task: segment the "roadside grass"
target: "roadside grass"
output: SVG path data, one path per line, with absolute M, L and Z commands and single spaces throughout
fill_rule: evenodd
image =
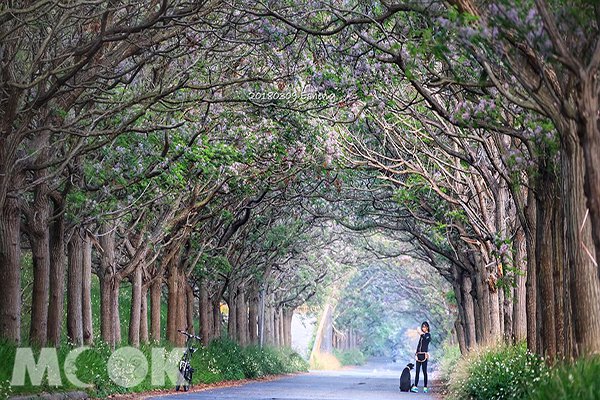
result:
M 461 358 L 460 350 L 458 345 L 454 345 L 447 342 L 442 345 L 442 355 L 439 361 L 440 378 L 445 381 L 449 380 L 456 367 L 457 364 Z
M 339 360 L 334 355 L 329 353 L 313 352 L 310 357 L 310 368 L 316 370 L 336 370 L 341 368 L 341 364 Z
M 578 400 L 600 400 L 600 356 L 596 356 L 591 358 L 581 359 L 573 363 L 562 363 L 551 369 L 547 375 L 541 380 L 529 397 L 530 400 L 544 400 L 548 399 L 559 400 L 577 399 Z

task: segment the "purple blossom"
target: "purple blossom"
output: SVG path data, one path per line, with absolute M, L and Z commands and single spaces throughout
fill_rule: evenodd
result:
M 536 16 L 537 16 L 537 12 L 535 8 L 531 8 L 528 13 L 525 20 L 525 23 L 528 24 L 532 23 Z
M 232 174 L 237 176 L 238 175 L 242 172 L 243 168 L 243 164 L 242 164 L 238 162 L 234 162 L 229 168 L 229 169 Z
M 493 27 L 491 33 L 492 40 L 493 39 L 497 39 L 499 35 L 499 31 L 498 27 Z
M 477 33 L 477 30 L 476 30 L 470 26 L 468 26 L 462 30 L 466 38 L 470 39 L 474 37 Z
M 441 27 L 446 28 L 449 26 L 449 20 L 443 17 L 439 17 L 437 20 Z
M 515 8 L 511 8 L 506 12 L 506 16 L 509 21 L 516 25 L 518 25 L 520 22 L 519 15 L 516 9 Z

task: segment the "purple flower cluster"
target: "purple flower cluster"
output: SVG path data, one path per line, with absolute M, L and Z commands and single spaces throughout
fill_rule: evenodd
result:
M 486 98 L 480 98 L 477 104 L 465 101 L 459 101 L 456 105 L 450 117 L 451 122 L 468 122 L 472 117 L 476 117 L 479 119 L 487 119 L 487 113 L 496 109 L 496 105 L 494 100 Z
M 341 150 L 340 146 L 338 142 L 336 133 L 332 131 L 327 131 L 326 136 L 323 143 L 325 152 L 325 161 L 326 165 L 330 165 L 334 159 L 341 157 Z
M 504 243 L 502 243 L 498 250 L 498 254 L 501 256 L 508 254 L 509 250 L 509 248 L 508 244 Z
M 303 142 L 296 141 L 294 145 L 290 148 L 288 150 L 288 158 L 292 160 L 298 161 L 302 161 L 305 158 L 306 154 L 306 146 Z
M 535 162 L 523 153 L 520 149 L 516 148 L 510 148 L 507 152 L 506 157 L 507 161 L 507 165 L 509 165 L 514 172 L 523 171 L 533 167 L 535 164 Z
M 493 20 L 518 30 L 532 47 L 535 47 L 541 50 L 543 54 L 549 53 L 552 49 L 552 44 L 544 29 L 543 23 L 535 6 L 528 9 L 519 9 L 519 3 L 511 3 L 507 5 L 499 3 L 494 3 L 490 5 L 489 10 Z

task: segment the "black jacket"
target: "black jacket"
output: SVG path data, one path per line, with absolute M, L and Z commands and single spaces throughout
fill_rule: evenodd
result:
M 416 351 L 417 353 L 428 352 L 428 348 L 431 338 L 430 333 L 424 333 L 420 335 L 420 339 Z

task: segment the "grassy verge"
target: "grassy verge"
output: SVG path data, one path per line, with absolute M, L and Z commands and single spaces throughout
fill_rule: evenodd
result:
M 581 400 L 600 400 L 600 357 L 581 359 L 574 363 L 561 363 L 549 368 L 540 357 L 529 352 L 524 344 L 514 346 L 504 346 L 474 351 L 462 358 L 455 364 L 454 371 L 450 373 L 449 386 L 449 400 L 498 400 L 503 399 L 512 400 L 574 399 Z
M 58 349 L 58 361 L 61 385 L 53 385 L 46 372 L 40 386 L 32 384 L 30 377 L 26 374 L 24 385 L 10 386 L 17 347 L 3 343 L 0 347 L 0 357 L 3 361 L 0 365 L 0 399 L 17 394 L 82 390 L 68 380 L 66 373 L 74 372 L 79 380 L 92 386 L 85 390 L 94 398 L 104 398 L 112 394 L 141 392 L 164 388 L 171 388 L 175 385 L 165 376 L 164 383 L 155 386 L 152 381 L 152 347 L 144 346 L 139 349 L 148 361 L 148 370 L 141 383 L 129 388 L 116 384 L 108 373 L 107 364 L 112 353 L 106 345 L 98 344 L 79 355 L 74 369 L 65 370 L 64 362 L 70 351 L 68 346 Z M 230 340 L 223 339 L 212 342 L 208 347 L 202 347 L 193 355 L 192 364 L 195 370 L 192 383 L 213 383 L 232 380 L 259 378 L 263 376 L 304 371 L 308 369 L 307 363 L 296 353 L 289 349 L 284 349 L 249 347 L 241 348 Z M 40 351 L 33 351 L 36 361 Z
M 339 361 L 342 366 L 362 365 L 366 363 L 367 357 L 358 349 L 352 349 L 348 350 L 344 350 L 342 351 L 338 350 L 334 350 L 334 354 Z
M 600 355 L 593 358 L 583 359 L 579 360 L 572 364 L 561 364 L 551 369 L 543 378 L 536 387 L 529 397 L 530 400 L 543 400 L 547 399 L 560 400 L 576 399 L 579 400 L 600 400 Z
M 442 356 L 439 361 L 440 378 L 445 381 L 450 380 L 452 374 L 455 370 L 456 366 L 461 359 L 461 355 L 460 350 L 458 345 L 453 345 L 447 342 L 442 345 Z

